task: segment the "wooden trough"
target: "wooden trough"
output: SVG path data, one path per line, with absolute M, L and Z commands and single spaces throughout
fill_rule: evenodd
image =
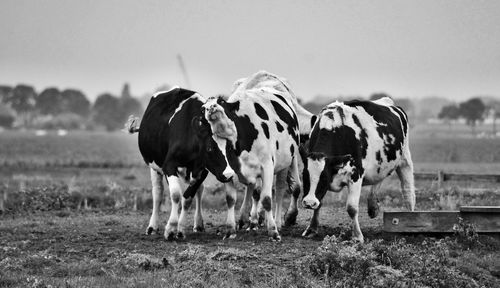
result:
M 500 206 L 462 206 L 459 211 L 416 211 L 412 212 L 404 211 L 385 211 L 383 217 L 383 228 L 385 232 L 406 233 L 449 233 L 454 232 L 453 228 L 458 222 L 458 217 L 461 217 L 465 222 L 474 224 L 478 233 L 500 233 Z

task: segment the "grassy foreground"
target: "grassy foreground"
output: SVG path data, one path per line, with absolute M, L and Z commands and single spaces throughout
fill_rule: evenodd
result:
M 366 212 L 362 210 L 360 221 L 367 243 L 359 244 L 348 241 L 350 235 L 349 220 L 343 208 L 327 207 L 321 214 L 321 235 L 314 239 L 303 239 L 300 235 L 311 215 L 310 211 L 300 210 L 297 226 L 282 229 L 282 243 L 271 242 L 262 230 L 252 234 L 241 230 L 236 239 L 224 240 L 218 234 L 220 224 L 224 223 L 225 211 L 211 209 L 205 213 L 206 233 L 189 233 L 184 241 L 166 242 L 161 235 L 144 235 L 150 212 L 142 211 L 132 212 L 125 209 L 99 209 L 75 211 L 55 208 L 47 211 L 32 211 L 0 216 L 0 287 L 362 287 L 500 287 L 500 239 L 487 236 L 477 236 L 465 226 L 455 235 L 432 237 L 387 234 L 380 231 L 381 218 L 369 219 Z M 168 214 L 162 212 L 162 220 L 166 221 Z

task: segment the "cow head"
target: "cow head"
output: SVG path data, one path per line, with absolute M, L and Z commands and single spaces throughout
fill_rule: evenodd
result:
M 226 143 L 225 139 L 221 139 L 217 137 L 213 137 L 209 123 L 201 116 L 193 117 L 192 124 L 193 128 L 199 141 L 200 153 L 203 159 L 202 160 L 207 169 L 221 182 L 228 182 L 234 176 L 235 172 L 228 163 L 228 160 L 226 156 L 226 151 L 225 147 Z
M 314 152 L 308 154 L 304 162 L 303 181 L 304 193 L 303 204 L 305 208 L 312 209 L 317 209 L 320 207 L 321 201 L 328 190 L 339 191 L 350 183 L 352 174 L 354 173 L 355 169 L 353 165 L 353 159 L 351 155 L 335 156 L 327 156 L 323 153 Z
M 227 115 L 226 111 L 233 111 L 234 104 L 226 102 L 222 97 L 210 97 L 202 107 L 202 113 L 204 114 L 205 118 L 210 124 L 212 132 L 217 136 L 228 140 L 232 142 L 233 144 L 236 143 L 237 135 L 237 130 L 234 122 Z

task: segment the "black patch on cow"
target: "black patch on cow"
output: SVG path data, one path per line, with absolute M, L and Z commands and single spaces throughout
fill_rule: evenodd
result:
M 275 121 L 278 132 L 280 132 L 284 131 L 284 127 L 277 121 L 276 122 Z
M 334 115 L 333 111 L 328 111 L 324 113 L 323 112 L 323 116 L 325 116 L 332 120 L 334 120 Z
M 348 204 L 347 207 L 347 212 L 350 217 L 353 218 L 358 214 L 357 209 L 352 206 Z
M 379 151 L 378 150 L 375 154 L 376 159 L 378 163 L 378 164 L 382 164 L 383 160 L 381 156 L 381 152 Z
M 362 165 L 362 156 L 364 152 L 362 146 L 357 138 L 354 129 L 346 125 L 333 128 L 332 130 L 320 129 L 318 125 L 316 125 L 312 132 L 309 144 L 309 151 L 316 151 L 312 153 L 309 153 L 308 157 L 313 159 L 328 156 L 343 156 L 349 154 L 353 157 L 353 166 L 356 168 L 354 173 L 352 174 L 351 178 L 355 183 L 364 173 L 364 169 Z
M 259 201 L 260 197 L 260 190 L 256 189 L 254 189 L 252 195 L 252 199 L 253 197 L 254 201 Z
M 294 120 L 298 123 L 298 120 L 296 115 L 294 111 L 295 111 L 288 103 L 283 96 L 282 96 L 278 94 L 273 94 L 277 97 L 291 110 L 289 111 L 292 111 L 293 116 Z
M 311 123 L 311 128 L 315 126 L 314 125 L 317 119 L 317 117 L 318 116 L 314 115 L 312 116 L 310 122 L 311 120 L 310 125 Z
M 264 122 L 262 122 L 261 125 L 263 129 L 264 133 L 266 137 L 266 138 L 270 139 L 269 129 L 268 125 Z
M 181 197 L 179 193 L 173 193 L 172 196 L 172 201 L 175 203 L 179 203 L 180 199 L 180 197 Z
M 262 201 L 262 207 L 263 207 L 265 211 L 270 211 L 271 209 L 272 204 L 271 199 L 269 196 L 265 196 Z
M 294 156 L 295 150 L 293 143 L 290 147 L 291 156 L 293 157 Z
M 358 118 L 354 113 L 352 116 L 354 124 L 359 127 L 360 131 L 359 138 L 361 152 L 361 156 L 364 160 L 365 159 L 367 155 L 368 141 L 368 136 L 366 131 L 361 124 Z
M 400 118 L 402 126 L 403 126 L 404 135 L 406 136 L 408 131 L 408 128 L 407 115 L 401 107 L 397 106 L 393 108 L 398 114 Z
M 397 159 L 398 153 L 401 153 L 401 150 L 406 133 L 402 130 L 404 129 L 399 114 L 395 115 L 390 108 L 370 101 L 353 100 L 344 103 L 347 105 L 354 108 L 362 107 L 378 124 L 376 129 L 379 135 L 384 141 L 384 151 L 387 157 L 387 161 L 393 161 Z M 388 138 L 390 134 L 395 139 Z
M 256 113 L 261 119 L 265 120 L 269 120 L 269 117 L 267 113 L 263 107 L 259 104 L 258 103 L 254 103 L 255 108 L 256 112 Z
M 270 101 L 275 111 L 278 116 L 287 126 L 287 130 L 289 134 L 293 138 L 295 142 L 299 145 L 299 137 L 297 132 L 298 128 L 298 124 L 296 120 L 287 112 L 285 108 L 284 108 L 277 102 L 272 100 Z M 294 115 L 296 118 L 295 114 Z
M 279 143 L 280 142 L 276 141 L 276 150 L 279 150 Z
M 235 203 L 235 199 L 230 195 L 226 195 L 226 201 L 228 208 L 229 208 L 233 207 Z

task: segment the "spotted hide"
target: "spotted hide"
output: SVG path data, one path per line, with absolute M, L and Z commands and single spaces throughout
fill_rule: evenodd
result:
M 150 166 L 153 200 L 153 210 L 147 230 L 147 235 L 158 230 L 158 217 L 163 191 L 163 176 L 165 176 L 169 186 L 171 202 L 171 213 L 163 235 L 168 239 L 181 238 L 185 237 L 186 212 L 196 194 L 196 210 L 194 220 L 194 231 L 200 231 L 204 230 L 201 208 L 201 199 L 203 187 L 202 183 L 209 171 L 215 175 L 219 181 L 227 182 L 233 176 L 234 172 L 228 164 L 225 154 L 225 149 L 221 150 L 213 138 L 209 124 L 202 115 L 201 109 L 206 100 L 198 93 L 180 88 L 174 88 L 168 91 L 156 93 L 151 99 L 145 112 L 138 130 L 138 141 L 140 151 L 146 163 Z M 179 204 L 181 209 L 179 214 Z
M 282 224 L 281 215 L 282 197 L 289 186 L 293 197 L 285 217 L 285 223 L 293 223 L 297 214 L 297 199 L 300 192 L 300 183 L 298 167 L 300 133 L 306 134 L 310 131 L 312 114 L 298 105 L 297 100 L 284 80 L 268 72 L 261 71 L 245 79 L 238 80 L 232 93 L 227 100 L 220 98 L 210 98 L 204 106 L 206 118 L 210 124 L 215 137 L 227 140 L 226 151 L 229 163 L 239 177 L 240 181 L 248 185 L 246 196 L 240 212 L 240 220 L 244 221 L 248 214 L 246 204 L 252 194 L 253 205 L 250 214 L 250 226 L 255 227 L 258 221 L 258 206 L 264 210 L 269 235 L 278 241 L 280 238 L 278 230 Z M 272 215 L 272 194 L 273 180 L 276 188 L 275 199 L 276 205 L 275 216 Z M 302 129 L 300 123 L 307 123 Z
M 402 109 L 394 105 L 392 99 L 387 97 L 374 101 L 368 101 L 334 102 L 323 109 L 311 133 L 303 175 L 304 193 L 303 203 L 306 208 L 314 209 L 314 215 L 308 228 L 304 231 L 303 236 L 311 236 L 317 233 L 319 209 L 321 205 L 321 201 L 327 190 L 338 192 L 344 187 L 348 188 L 347 211 L 353 222 L 353 239 L 363 242 L 363 236 L 358 223 L 358 211 L 361 189 L 362 185 L 373 185 L 368 198 L 369 204 L 368 211 L 371 217 L 375 217 L 379 207 L 375 199 L 376 190 L 380 187 L 381 181 L 396 171 L 401 182 L 402 192 L 404 200 L 408 209 L 414 211 L 415 201 L 413 167 L 408 140 L 408 121 L 407 116 Z

